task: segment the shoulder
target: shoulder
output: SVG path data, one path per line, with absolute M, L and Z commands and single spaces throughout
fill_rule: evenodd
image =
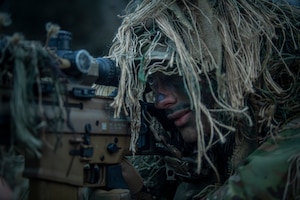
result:
M 262 198 L 271 199 L 294 199 L 295 195 L 300 195 L 300 189 L 298 183 L 300 182 L 300 178 L 299 174 L 300 170 L 300 166 L 299 162 L 300 158 L 300 130 L 298 121 L 294 121 L 293 124 L 289 124 L 275 136 L 271 137 L 267 140 L 255 151 L 249 155 L 238 169 L 237 173 L 229 178 L 225 185 L 210 193 L 209 198 L 226 199 L 258 199 Z

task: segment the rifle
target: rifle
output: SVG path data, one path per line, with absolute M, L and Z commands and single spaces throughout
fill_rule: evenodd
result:
M 25 100 L 34 105 L 27 108 L 28 118 L 32 115 L 31 124 L 39 124 L 40 128 L 32 128 L 28 124 L 22 127 L 32 132 L 32 140 L 41 141 L 40 149 L 42 156 L 26 156 L 23 176 L 30 179 L 31 188 L 30 199 L 41 199 L 45 194 L 45 190 L 50 191 L 53 198 L 62 197 L 56 191 L 64 190 L 64 198 L 77 198 L 77 188 L 85 187 L 92 188 L 101 188 L 107 191 L 114 189 L 129 189 L 121 173 L 122 168 L 120 164 L 125 156 L 130 154 L 129 150 L 130 138 L 130 120 L 124 115 L 119 118 L 114 118 L 113 110 L 110 106 L 113 99 L 113 94 L 106 96 L 99 96 L 95 94 L 95 89 L 90 86 L 94 84 L 110 86 L 118 86 L 120 71 L 113 61 L 105 57 L 94 58 L 84 49 L 74 51 L 71 49 L 72 35 L 69 31 L 59 31 L 57 35 L 50 37 L 47 54 L 50 54 L 50 59 L 46 61 L 49 68 L 54 66 L 53 60 L 59 60 L 61 70 L 45 69 L 40 70 L 40 77 L 35 76 L 26 92 L 32 93 L 34 97 L 27 96 Z M 15 109 L 11 101 L 17 97 L 13 84 L 8 84 L 11 75 L 18 76 L 18 69 L 10 69 L 11 62 L 9 58 L 9 49 L 2 51 L 2 62 L 1 71 L 6 73 L 1 78 L 1 90 L 0 94 L 1 100 L 0 125 L 2 132 L 2 145 L 11 144 L 12 134 L 15 139 L 13 143 L 22 143 L 22 139 L 14 133 L 17 129 L 15 116 L 19 114 L 11 111 Z M 155 152 L 155 142 L 145 122 L 138 144 L 138 154 L 151 154 Z M 6 39 L 2 38 L 0 45 L 4 47 L 8 45 Z M 52 77 L 43 76 L 44 71 Z M 49 58 L 49 55 L 45 55 L 45 60 Z M 11 128 L 8 124 L 12 124 L 13 132 Z M 52 80 L 58 80 L 59 84 Z

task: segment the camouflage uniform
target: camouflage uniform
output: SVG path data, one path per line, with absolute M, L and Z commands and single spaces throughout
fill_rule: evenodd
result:
M 300 133 L 300 128 L 291 129 L 293 128 L 282 131 L 276 138 L 271 138 L 265 142 L 255 151 L 248 157 L 246 158 L 238 169 L 236 174 L 231 176 L 226 183 L 215 191 L 203 191 L 194 197 L 194 199 L 202 199 L 206 197 L 209 199 L 296 199 L 299 194 L 300 189 L 299 186 L 299 179 Z M 210 192 L 208 196 L 206 192 Z
M 270 138 L 264 142 L 252 153 L 247 157 L 241 160 L 241 164 L 237 168 L 231 176 L 224 174 L 225 172 L 219 171 L 219 173 L 225 175 L 224 180 L 222 185 L 216 183 L 214 172 L 209 167 L 204 165 L 203 169 L 199 175 L 195 173 L 188 177 L 182 178 L 183 171 L 178 170 L 178 165 L 184 166 L 184 158 L 175 164 L 170 158 L 166 158 L 166 163 L 175 169 L 176 176 L 180 183 L 174 196 L 174 200 L 193 199 L 296 199 L 297 195 L 299 196 L 299 182 L 300 136 L 300 131 L 299 124 L 294 124 L 293 127 L 288 127 L 280 132 L 277 136 Z M 226 164 L 219 167 L 223 170 L 227 167 Z M 186 172 L 194 170 L 190 167 Z

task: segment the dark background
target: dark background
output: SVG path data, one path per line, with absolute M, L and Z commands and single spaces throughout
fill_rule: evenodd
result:
M 107 55 L 112 40 L 121 22 L 121 18 L 117 15 L 122 15 L 129 0 L 0 0 L 0 11 L 10 14 L 12 21 L 12 25 L 4 29 L 0 33 L 11 34 L 15 32 L 23 33 L 25 39 L 34 40 L 39 40 L 44 43 L 46 34 L 45 23 L 50 22 L 60 25 L 61 29 L 72 32 L 73 36 L 73 50 L 80 49 L 86 49 L 93 56 L 102 56 Z M 291 4 L 300 6 L 300 0 L 288 0 Z M 281 0 L 272 0 L 275 1 L 283 1 Z
M 16 32 L 22 33 L 27 40 L 37 40 L 44 44 L 46 36 L 46 31 L 45 26 L 48 21 L 59 25 L 62 30 L 66 30 L 72 32 L 73 37 L 72 46 L 72 50 L 85 49 L 93 56 L 102 56 L 107 55 L 112 40 L 121 22 L 121 18 L 117 15 L 122 15 L 129 0 L 48 0 L 0 0 L 0 11 L 8 13 L 12 20 L 12 24 L 9 26 L 1 30 L 2 33 L 10 35 Z

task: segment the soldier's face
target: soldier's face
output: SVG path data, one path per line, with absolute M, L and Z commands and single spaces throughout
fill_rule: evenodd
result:
M 155 106 L 157 109 L 161 109 L 165 110 L 166 115 L 169 120 L 171 120 L 180 132 L 184 141 L 187 143 L 196 143 L 197 139 L 197 131 L 195 121 L 195 112 L 190 109 L 190 101 L 185 89 L 182 79 L 182 77 L 174 75 L 175 76 L 168 76 L 158 72 L 152 75 L 148 80 L 154 93 L 155 97 Z

